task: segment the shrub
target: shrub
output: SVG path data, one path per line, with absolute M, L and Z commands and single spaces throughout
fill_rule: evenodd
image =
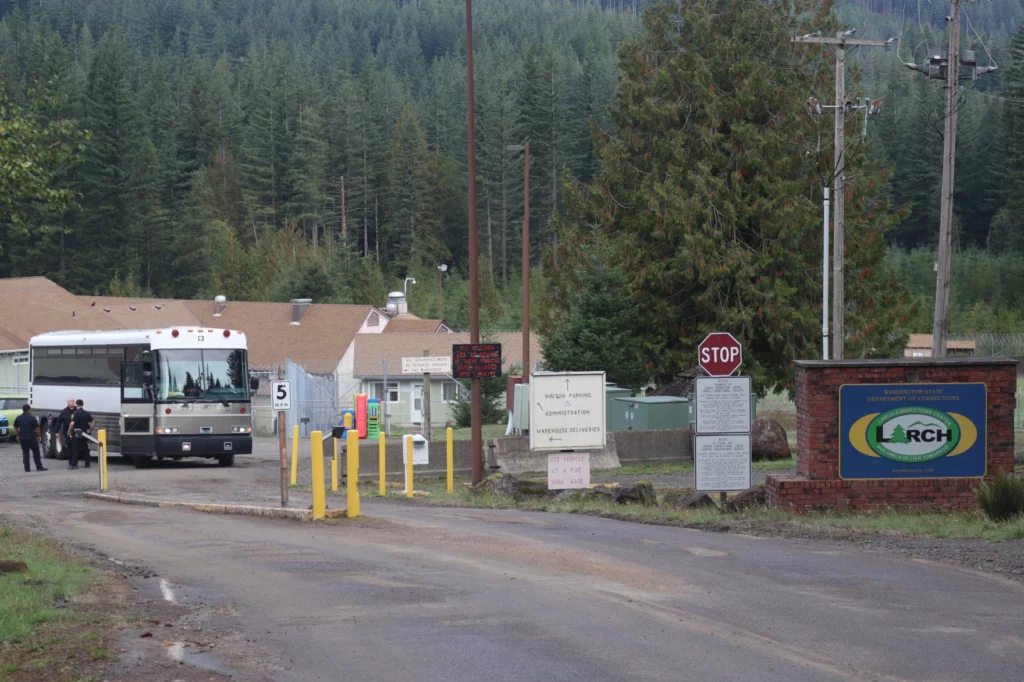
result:
M 1024 479 L 1009 472 L 999 472 L 991 483 L 984 481 L 975 490 L 975 494 L 987 517 L 995 521 L 1005 521 L 1024 514 Z

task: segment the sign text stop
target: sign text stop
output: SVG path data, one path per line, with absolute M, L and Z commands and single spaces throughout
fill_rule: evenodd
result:
M 728 376 L 734 373 L 742 363 L 742 346 L 730 333 L 716 332 L 708 335 L 698 346 L 698 356 L 699 364 L 710 376 Z

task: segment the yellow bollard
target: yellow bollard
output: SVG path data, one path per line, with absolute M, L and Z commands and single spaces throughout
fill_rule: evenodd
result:
M 379 492 L 381 497 L 385 497 L 387 495 L 386 484 L 386 436 L 382 431 L 379 435 Z
M 452 494 L 453 490 L 453 429 L 449 426 L 446 430 L 446 453 L 447 475 L 447 492 Z
M 292 451 L 291 472 L 290 485 L 293 486 L 297 485 L 298 458 L 299 440 L 299 426 L 297 425 L 293 427 L 292 444 Z
M 325 517 L 326 508 L 323 451 L 323 435 L 321 431 L 315 431 L 310 435 L 313 508 L 312 519 L 321 519 Z
M 337 438 L 332 438 L 333 444 L 333 458 L 331 463 L 332 471 L 332 492 L 338 492 L 338 470 L 339 466 L 338 459 L 338 451 L 339 447 Z
M 355 429 L 347 431 L 347 518 L 354 518 L 360 515 L 360 501 L 358 488 L 359 454 L 359 435 Z
M 414 489 L 413 478 L 413 440 L 411 435 L 405 435 L 406 454 L 406 486 L 407 484 L 406 495 L 408 498 L 412 498 Z
M 99 463 L 101 478 L 101 490 L 108 491 L 107 449 L 107 431 L 101 428 L 97 433 L 97 438 L 100 442 L 99 455 Z

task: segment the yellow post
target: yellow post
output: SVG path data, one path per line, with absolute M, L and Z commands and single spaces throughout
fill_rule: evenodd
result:
M 338 439 L 334 437 L 333 442 L 334 451 L 331 463 L 332 489 L 332 492 L 338 492 L 338 470 L 339 466 L 338 457 Z
M 298 458 L 299 438 L 299 426 L 295 425 L 293 428 L 292 443 L 292 451 L 291 472 L 290 485 L 293 486 L 297 485 Z
M 354 428 L 353 419 L 353 415 L 346 412 L 344 416 L 344 420 L 343 424 L 346 430 L 346 431 L 350 430 Z
M 321 431 L 315 431 L 310 435 L 313 508 L 312 519 L 321 519 L 325 517 L 326 508 L 323 451 L 323 435 Z
M 452 494 L 453 490 L 453 429 L 449 426 L 446 430 L 446 453 L 447 475 L 447 492 Z
M 100 429 L 97 434 L 97 438 L 100 442 L 99 455 L 99 465 L 101 473 L 101 490 L 108 491 L 107 449 L 107 431 L 104 429 Z
M 359 454 L 359 436 L 357 431 L 353 429 L 347 431 L 347 518 L 354 518 L 360 515 L 360 501 L 358 488 Z
M 413 478 L 413 440 L 411 435 L 405 435 L 406 454 L 406 485 L 407 483 L 406 495 L 408 498 L 412 498 L 414 489 Z
M 379 492 L 382 497 L 387 496 L 386 483 L 386 435 L 382 431 L 379 435 Z

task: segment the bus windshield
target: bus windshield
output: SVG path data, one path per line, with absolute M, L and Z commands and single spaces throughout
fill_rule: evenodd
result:
M 156 399 L 162 401 L 179 399 L 186 400 L 248 400 L 248 390 L 246 354 L 245 350 L 210 350 L 188 349 L 184 350 L 161 350 L 156 352 L 157 359 L 155 367 Z

